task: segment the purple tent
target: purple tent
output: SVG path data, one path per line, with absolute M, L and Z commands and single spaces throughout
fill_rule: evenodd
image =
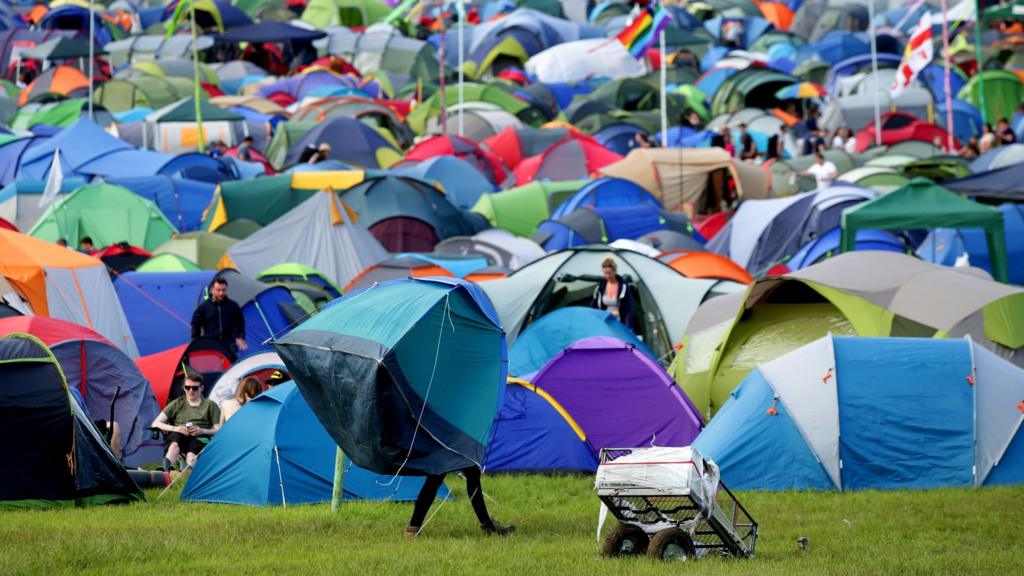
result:
M 595 454 L 605 447 L 683 446 L 689 446 L 701 430 L 702 420 L 697 409 L 660 365 L 631 344 L 609 337 L 591 337 L 579 341 L 565 349 L 536 374 L 533 383 L 556 400 L 581 428 Z
M 267 98 L 276 93 L 286 93 L 296 100 L 301 100 L 315 90 L 319 88 L 357 88 L 358 81 L 350 77 L 343 77 L 327 71 L 314 71 L 307 73 L 293 76 L 260 86 L 258 94 L 262 97 Z

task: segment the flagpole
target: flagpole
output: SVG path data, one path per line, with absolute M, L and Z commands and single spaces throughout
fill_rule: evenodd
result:
M 668 148 L 668 138 L 667 134 L 668 126 L 667 99 L 667 61 L 665 31 L 663 28 L 659 35 L 660 65 L 660 99 L 661 141 L 662 147 Z
M 200 99 L 201 93 L 200 79 L 198 61 L 197 38 L 197 29 L 195 15 L 194 4 L 189 6 L 191 25 L 194 84 L 195 113 L 198 132 L 199 145 L 198 149 L 200 153 L 205 152 L 205 134 L 204 134 Z M 192 1 L 190 0 L 180 0 L 183 1 Z
M 94 52 L 95 36 L 95 32 L 94 27 L 95 23 L 94 0 L 89 0 L 89 39 L 88 56 L 89 60 L 88 69 L 88 116 L 90 120 L 94 120 L 94 106 L 93 102 L 94 94 L 94 62 L 95 56 Z
M 443 7 L 442 3 L 441 18 L 441 27 L 439 43 L 439 97 L 440 105 L 441 133 L 447 135 L 446 87 L 445 81 L 446 39 L 446 26 L 444 20 Z
M 942 20 L 942 36 L 944 59 L 944 85 L 945 95 L 947 140 L 946 145 L 947 152 L 953 152 L 954 146 L 953 131 L 954 133 L 951 87 L 951 63 L 949 39 L 948 6 L 948 0 L 941 0 Z
M 983 57 L 981 43 L 981 28 L 983 20 L 982 4 L 982 0 L 976 0 L 975 5 L 974 39 L 975 47 L 975 53 L 979 86 L 979 96 L 980 112 L 983 125 L 988 123 L 987 112 L 987 108 L 985 100 L 985 83 L 983 73 Z
M 463 113 L 464 91 L 464 38 L 465 16 L 465 9 L 462 0 L 456 0 L 457 6 L 457 12 L 459 16 L 458 42 L 459 46 L 458 51 L 458 110 L 457 114 L 458 122 L 458 136 L 464 137 L 464 117 Z
M 878 83 L 878 68 L 876 34 L 874 0 L 868 0 L 870 48 L 872 70 L 874 119 L 875 133 L 875 142 L 876 146 L 882 146 L 881 138 L 882 134 L 880 116 L 880 89 Z

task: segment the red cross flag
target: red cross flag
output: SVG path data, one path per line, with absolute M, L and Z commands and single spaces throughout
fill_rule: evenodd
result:
M 911 84 L 921 70 L 931 63 L 933 56 L 933 43 L 932 20 L 931 14 L 925 13 L 911 34 L 895 76 L 891 90 L 891 97 L 895 99 Z

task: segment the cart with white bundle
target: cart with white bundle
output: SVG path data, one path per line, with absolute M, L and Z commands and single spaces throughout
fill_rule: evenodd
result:
M 653 447 L 649 448 L 605 448 L 601 452 L 595 487 L 603 504 L 598 529 L 599 535 L 608 511 L 618 520 L 618 524 L 603 541 L 602 553 L 607 556 L 645 555 L 665 560 L 720 556 L 753 557 L 758 525 L 720 479 L 718 468 L 713 462 L 705 460 L 698 450 L 691 447 L 677 448 Z

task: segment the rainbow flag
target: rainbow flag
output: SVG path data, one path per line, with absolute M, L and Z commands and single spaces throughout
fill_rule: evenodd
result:
M 659 34 L 670 21 L 670 16 L 659 4 L 657 8 L 645 7 L 641 13 L 623 30 L 616 37 L 631 54 L 634 58 L 639 59 L 643 58 L 647 50 L 654 42 Z

